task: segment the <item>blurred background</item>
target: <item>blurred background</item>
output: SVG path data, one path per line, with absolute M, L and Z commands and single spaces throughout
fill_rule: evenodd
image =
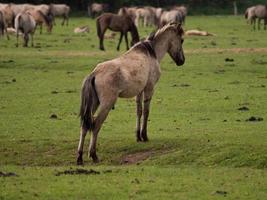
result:
M 266 4 L 266 0 L 27 0 L 29 1 L 21 0 L 13 0 L 12 3 L 27 3 L 40 4 L 59 3 L 63 3 L 68 4 L 74 12 L 79 13 L 86 12 L 89 4 L 96 3 L 109 3 L 111 11 L 116 12 L 120 7 L 125 6 L 144 6 L 148 5 L 158 7 L 166 7 L 176 5 L 182 5 L 180 4 L 186 5 L 189 9 L 189 14 L 191 15 L 206 14 L 204 15 L 223 14 L 243 14 L 246 8 L 252 5 L 261 4 Z M 1 3 L 8 3 L 12 1 L 10 1 L 2 0 Z

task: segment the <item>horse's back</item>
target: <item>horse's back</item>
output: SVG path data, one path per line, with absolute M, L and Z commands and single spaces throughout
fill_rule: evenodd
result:
M 267 7 L 264 5 L 258 5 L 256 6 L 255 7 L 255 11 L 254 9 L 255 15 L 259 18 L 267 18 Z
M 25 33 L 33 32 L 35 28 L 36 24 L 36 23 L 33 17 L 28 13 L 20 13 L 16 16 L 15 21 L 15 29 L 18 30 L 23 30 L 24 34 Z

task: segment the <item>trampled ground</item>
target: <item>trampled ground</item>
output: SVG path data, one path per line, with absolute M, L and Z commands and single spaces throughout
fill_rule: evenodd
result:
M 186 60 L 185 66 L 177 67 L 168 55 L 162 62 L 162 74 L 152 101 L 148 135 L 150 140 L 148 143 L 136 143 L 134 134 L 135 122 L 135 99 L 122 99 L 118 101 L 114 110 L 112 110 L 100 133 L 98 143 L 98 153 L 101 162 L 95 166 L 86 156 L 84 167 L 75 167 L 76 150 L 79 137 L 79 120 L 77 116 L 80 98 L 80 89 L 83 78 L 92 70 L 97 63 L 116 57 L 126 51 L 124 42 L 120 52 L 115 51 L 118 35 L 115 40 L 105 40 L 106 52 L 99 52 L 94 20 L 86 18 L 72 18 L 69 27 L 56 26 L 51 34 L 35 34 L 35 48 L 15 48 L 15 36 L 9 42 L 1 37 L 0 44 L 0 168 L 1 199 L 218 199 L 267 199 L 267 193 L 267 83 L 267 42 L 266 31 L 253 31 L 245 22 L 243 17 L 221 16 L 194 16 L 187 19 L 185 29 L 199 28 L 216 34 L 216 37 L 186 37 L 184 45 Z M 91 30 L 89 34 L 77 35 L 73 33 L 74 26 L 89 25 Z M 140 28 L 140 33 L 143 38 L 149 34 L 152 28 Z M 87 150 L 89 136 L 85 146 Z M 57 118 L 50 117 L 55 114 Z

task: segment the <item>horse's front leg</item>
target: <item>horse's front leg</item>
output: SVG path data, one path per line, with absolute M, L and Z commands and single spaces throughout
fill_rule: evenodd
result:
M 141 134 L 142 139 L 144 142 L 148 141 L 147 132 L 147 123 L 149 115 L 150 108 L 150 104 L 153 93 L 153 88 L 146 88 L 144 92 L 144 101 L 143 99 L 144 104 L 143 115 L 143 120 Z
M 42 24 L 38 25 L 40 26 L 40 34 L 42 34 Z
M 142 106 L 143 92 L 139 93 L 136 97 L 136 114 L 137 114 L 136 118 L 137 116 L 136 121 L 136 138 L 137 142 L 138 142 L 142 141 L 141 134 L 141 124 L 142 110 Z
M 77 153 L 77 165 L 82 165 L 83 163 L 83 151 L 84 141 L 88 130 L 86 129 L 88 128 L 82 127 L 81 126 L 80 137 Z
M 117 51 L 119 51 L 121 42 L 123 37 L 123 32 L 120 32 L 120 36 L 118 45 L 117 46 Z
M 125 37 L 126 47 L 128 51 L 129 49 L 128 39 L 127 32 L 124 34 Z

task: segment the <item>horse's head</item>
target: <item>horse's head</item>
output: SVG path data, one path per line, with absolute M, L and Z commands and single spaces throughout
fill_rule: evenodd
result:
M 50 12 L 46 17 L 47 28 L 47 32 L 51 33 L 53 28 L 53 16 Z
M 177 66 L 183 65 L 185 61 L 185 59 L 182 45 L 184 40 L 183 37 L 182 38 L 184 32 L 181 26 L 181 24 L 173 23 L 170 24 L 172 30 L 170 36 L 168 52 L 171 57 L 175 62 Z

